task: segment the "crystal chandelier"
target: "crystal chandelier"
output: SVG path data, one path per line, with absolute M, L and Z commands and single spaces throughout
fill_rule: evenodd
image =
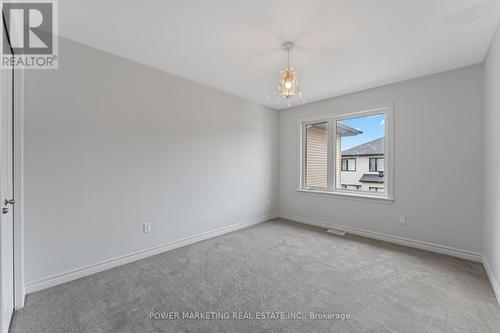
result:
M 281 78 L 277 87 L 275 91 L 268 95 L 268 99 L 272 96 L 276 96 L 280 99 L 280 103 L 285 101 L 289 107 L 292 101 L 296 100 L 300 101 L 304 104 L 302 93 L 299 87 L 297 77 L 297 73 L 294 68 L 290 67 L 290 52 L 293 48 L 293 42 L 287 42 L 282 45 L 283 50 L 285 51 L 286 63 L 286 68 L 281 71 Z

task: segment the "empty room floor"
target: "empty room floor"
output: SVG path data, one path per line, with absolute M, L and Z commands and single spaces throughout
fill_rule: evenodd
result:
M 281 220 L 275 220 L 161 254 L 28 295 L 25 308 L 15 312 L 11 328 L 11 333 L 42 332 L 173 332 L 183 331 L 246 332 L 256 331 L 293 332 L 335 331 L 350 332 L 498 332 L 500 328 L 500 312 L 484 270 L 481 264 L 356 236 L 337 236 L 326 233 L 323 229 Z M 157 316 L 190 314 L 195 317 L 195 312 L 212 313 L 212 319 L 150 319 L 151 313 Z M 284 315 L 286 319 L 264 319 L 266 311 Z M 311 313 L 315 315 L 332 314 L 332 318 L 310 318 Z M 234 312 L 254 319 L 232 319 Z

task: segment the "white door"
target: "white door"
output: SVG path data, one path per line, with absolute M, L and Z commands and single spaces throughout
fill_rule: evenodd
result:
M 13 195 L 13 109 L 13 74 L 12 70 L 6 69 L 0 69 L 0 104 L 1 108 L 0 119 L 0 224 L 0 294 L 1 308 L 0 321 L 1 325 L 0 330 L 1 333 L 7 333 L 13 311 L 14 305 L 13 248 L 13 212 L 14 208 Z

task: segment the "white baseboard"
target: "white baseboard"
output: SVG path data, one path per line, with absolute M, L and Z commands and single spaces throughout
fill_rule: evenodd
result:
M 478 262 L 483 262 L 483 257 L 481 253 L 474 252 L 450 247 L 433 243 L 415 240 L 376 232 L 350 227 L 339 225 L 323 221 L 296 216 L 280 212 L 277 217 L 284 219 L 305 224 L 311 225 L 327 229 L 332 228 L 356 235 L 388 242 L 410 247 L 429 251 Z
M 489 264 L 486 256 L 483 253 L 483 265 L 484 267 L 491 284 L 497 301 L 500 307 L 500 285 Z
M 26 293 L 28 294 L 87 276 L 96 273 L 148 257 L 164 252 L 188 245 L 248 227 L 271 220 L 278 216 L 274 214 L 270 214 L 262 217 L 252 219 L 239 223 L 200 234 L 175 241 L 156 247 L 133 253 L 123 256 L 104 261 L 91 265 L 70 271 L 48 277 L 26 285 Z

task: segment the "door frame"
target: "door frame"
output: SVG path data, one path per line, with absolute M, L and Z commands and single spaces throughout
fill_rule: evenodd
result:
M 13 115 L 13 129 L 14 133 L 13 140 L 13 161 L 14 165 L 13 172 L 14 198 L 16 201 L 13 207 L 13 217 L 14 221 L 13 226 L 13 251 L 14 255 L 13 262 L 13 269 L 14 275 L 13 280 L 14 284 L 13 288 L 14 292 L 14 311 L 24 307 L 25 292 L 24 273 L 24 209 L 23 207 L 24 199 L 23 195 L 24 191 L 24 70 L 16 69 L 13 72 L 14 77 L 13 96 L 13 102 L 14 106 Z M 6 82 L 5 76 L 1 74 L 2 85 L 7 84 L 11 84 L 11 82 Z
M 14 166 L 13 170 L 14 176 L 14 195 L 16 202 L 14 206 L 14 234 L 13 238 L 14 243 L 13 247 L 14 256 L 13 260 L 14 282 L 14 311 L 24 307 L 25 293 L 24 268 L 24 83 L 25 69 L 16 67 L 13 71 L 14 82 L 13 91 L 13 102 L 14 106 L 13 115 L 13 129 L 14 133 L 13 140 L 13 158 Z M 0 9 L 3 9 L 3 0 L 0 0 Z M 0 78 L 4 84 L 4 76 L 0 74 Z M 2 14 L 2 26 L 4 24 Z
M 13 89 L 14 93 L 14 143 L 13 147 L 14 169 L 14 194 L 16 202 L 14 209 L 14 311 L 24 307 L 25 294 L 24 271 L 24 76 L 25 74 L 24 69 L 14 69 L 14 85 Z

